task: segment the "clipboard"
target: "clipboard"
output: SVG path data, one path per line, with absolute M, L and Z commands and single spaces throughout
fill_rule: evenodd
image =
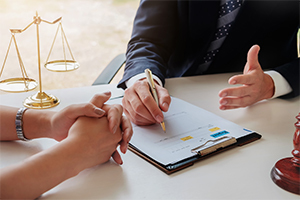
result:
M 194 163 L 236 147 L 241 146 L 254 141 L 260 139 L 261 135 L 254 131 L 242 127 L 234 123 L 220 117 L 201 108 L 195 106 L 177 98 L 171 96 L 172 100 L 169 110 L 165 115 L 166 131 L 168 135 L 164 135 L 158 123 L 152 126 L 137 126 L 133 124 L 134 133 L 132 139 L 129 144 L 129 150 L 136 154 L 162 171 L 169 175 L 193 165 Z M 198 122 L 201 124 L 199 125 L 184 127 L 184 124 L 179 125 L 182 120 L 186 120 L 190 123 L 191 119 L 185 119 L 190 116 L 194 119 L 192 125 Z M 181 150 L 188 154 L 181 157 L 176 155 L 173 160 L 172 156 Z M 170 133 L 173 126 L 178 126 L 173 129 L 174 133 Z M 211 120 L 212 123 L 205 124 Z M 185 143 L 185 146 L 180 145 Z M 183 130 L 177 130 L 181 128 Z
M 217 146 L 217 148 L 213 151 L 208 150 L 208 153 L 201 154 L 201 152 L 194 156 L 180 161 L 171 165 L 164 165 L 158 162 L 144 153 L 140 151 L 131 144 L 129 142 L 129 146 L 128 149 L 134 153 L 150 163 L 168 175 L 172 174 L 176 172 L 191 166 L 195 164 L 194 163 L 205 159 L 230 149 L 250 143 L 261 138 L 261 135 L 255 132 L 252 133 L 236 140 L 234 137 L 235 142 L 231 144 L 227 143 L 229 145 L 221 146 Z

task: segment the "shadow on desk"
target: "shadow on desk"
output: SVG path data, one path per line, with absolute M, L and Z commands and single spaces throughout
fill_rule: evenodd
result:
M 83 171 L 76 176 L 72 178 L 67 180 L 51 190 L 42 195 L 39 199 L 120 199 L 122 194 L 126 194 L 127 187 L 125 174 L 123 172 L 122 166 L 117 165 L 114 161 L 111 160 L 106 163 L 92 168 L 87 169 Z M 111 170 L 115 173 L 108 173 L 106 172 Z
M 283 126 L 293 127 L 293 123 L 290 121 L 296 121 L 295 117 L 299 113 L 300 109 L 300 103 L 297 110 L 293 105 L 299 101 L 300 97 L 289 99 L 283 99 L 277 98 L 269 100 L 264 100 L 253 105 L 245 108 L 241 108 L 239 113 L 231 117 L 231 120 L 238 124 L 241 124 L 246 121 L 252 123 L 246 127 L 254 130 L 258 127 L 261 127 L 261 130 L 256 130 L 261 132 L 262 135 L 267 127 L 271 127 L 280 124 Z M 235 110 L 229 111 L 224 112 L 231 113 L 235 113 Z M 275 131 L 273 134 L 277 133 Z M 291 134 L 293 133 L 288 133 Z
M 5 162 L 1 162 L 1 168 L 14 164 L 18 163 L 43 150 L 41 146 L 42 145 L 34 145 L 30 144 L 34 141 L 25 142 L 19 141 L 4 141 L 0 142 L 0 156 L 1 160 L 5 160 Z M 9 152 L 9 154 L 7 153 L 5 152 Z

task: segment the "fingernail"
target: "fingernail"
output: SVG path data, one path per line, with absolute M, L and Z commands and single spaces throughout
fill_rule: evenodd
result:
M 226 97 L 227 95 L 226 91 L 225 93 L 223 93 L 222 92 L 221 97 Z
M 130 142 L 131 138 L 130 136 L 128 139 L 127 137 L 127 144 Z
M 226 105 L 228 102 L 225 100 L 224 99 L 221 103 L 221 105 Z
M 156 121 L 160 123 L 163 121 L 163 118 L 159 115 L 156 116 Z
M 106 112 L 100 108 L 96 107 L 94 110 L 95 113 L 101 116 Z
M 113 134 L 115 134 L 117 130 L 117 125 L 113 127 Z
M 111 95 L 111 91 L 108 91 L 104 92 L 105 95 L 110 96 Z
M 166 109 L 168 109 L 169 106 L 168 103 L 164 102 L 162 106 Z

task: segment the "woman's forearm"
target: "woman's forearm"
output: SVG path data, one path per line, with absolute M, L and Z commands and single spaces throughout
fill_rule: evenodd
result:
M 49 135 L 50 128 L 51 124 L 51 117 L 55 112 L 39 110 L 29 109 L 23 113 L 23 132 L 25 137 L 29 139 L 39 138 L 44 137 L 48 137 Z M 0 116 L 0 139 L 1 141 L 6 140 L 18 140 L 15 123 L 16 115 L 18 111 L 18 108 L 11 107 L 5 106 L 1 106 L 0 109 L 1 109 Z
M 21 163 L 1 169 L 0 176 L 0 182 L 1 186 L 0 199 L 12 198 L 15 199 L 34 199 L 64 181 L 78 174 L 80 171 L 84 169 L 82 165 L 80 165 L 80 153 L 78 143 L 75 143 L 71 140 L 64 140 L 51 148 L 43 151 L 27 159 Z
M 70 130 L 69 136 L 64 140 L 52 147 L 32 156 L 21 163 L 1 169 L 0 174 L 0 187 L 1 185 L 0 199 L 12 198 L 17 199 L 34 199 L 67 179 L 77 175 L 82 170 L 108 161 L 122 139 L 121 129 L 118 129 L 115 134 L 111 133 L 109 129 L 108 121 L 106 117 L 99 118 L 81 117 L 75 123 Z
M 51 148 L 45 150 L 27 159 L 23 162 L 12 166 L 0 169 L 0 199 L 14 198 L 15 199 L 34 199 L 67 179 L 76 175 L 82 170 L 108 161 L 112 155 L 118 153 L 116 149 L 122 139 L 122 131 L 119 123 L 116 130 L 112 132 L 110 128 L 108 118 L 115 119 L 122 117 L 122 112 L 108 111 L 108 116 L 103 116 L 104 112 L 99 113 L 99 109 L 97 110 L 93 104 L 81 104 L 68 107 L 59 112 L 55 112 L 30 109 L 25 112 L 23 118 L 23 129 L 25 136 L 29 139 L 44 137 L 50 137 L 60 142 Z M 0 140 L 17 140 L 17 136 L 15 126 L 15 119 L 18 109 L 10 107 L 0 106 Z M 131 130 L 129 121 L 123 120 L 122 125 L 127 132 L 126 137 L 130 138 L 132 134 Z
M 15 124 L 15 120 L 18 109 L 18 108 L 9 107 L 5 106 L 1 106 L 0 119 L 0 139 L 3 140 L 17 140 L 18 138 L 16 132 Z

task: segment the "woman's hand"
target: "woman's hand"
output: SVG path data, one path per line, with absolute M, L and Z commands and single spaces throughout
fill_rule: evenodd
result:
M 121 128 L 122 135 L 122 139 L 120 142 L 120 149 L 122 153 L 126 153 L 128 148 L 128 144 L 131 138 L 133 133 L 130 121 L 123 114 L 123 107 L 117 104 L 111 105 L 106 105 L 105 103 L 111 96 L 111 92 L 106 92 L 106 93 L 94 95 L 90 102 L 86 104 L 82 104 L 72 105 L 67 107 L 61 111 L 56 113 L 51 113 L 51 124 L 49 130 L 48 137 L 52 138 L 58 141 L 65 139 L 68 135 L 69 130 L 79 117 L 83 117 L 84 116 L 88 117 L 99 118 L 105 116 L 107 117 L 109 125 L 108 126 L 111 134 L 115 134 L 117 130 Z M 123 162 L 119 153 L 116 151 L 111 155 L 117 164 L 122 164 Z
M 112 155 L 116 150 L 119 144 L 122 139 L 122 133 L 119 127 L 116 130 L 114 134 L 110 132 L 109 123 L 107 117 L 97 118 L 84 117 L 80 117 L 69 130 L 69 134 L 67 138 L 61 143 L 67 143 L 71 150 L 73 148 L 69 146 L 71 143 L 74 148 L 74 152 L 76 155 L 76 161 L 78 158 L 78 167 L 80 167 L 80 171 L 86 168 L 92 167 L 96 165 L 101 164 L 108 161 Z
M 125 154 L 128 148 L 128 144 L 131 138 L 133 133 L 131 123 L 129 119 L 125 116 L 123 114 L 123 108 L 121 105 L 117 104 L 110 105 L 106 104 L 105 105 L 103 104 L 107 101 L 103 96 L 104 94 L 109 99 L 111 95 L 110 91 L 105 93 L 97 95 L 94 96 L 91 101 L 95 106 L 99 107 L 103 105 L 102 109 L 105 110 L 106 115 L 109 122 L 109 128 L 112 133 L 115 134 L 117 129 L 121 128 L 122 135 L 122 139 L 120 142 L 120 148 L 121 152 Z M 112 156 L 116 163 L 120 164 L 124 163 L 123 162 L 120 155 L 117 150 L 115 151 Z
M 88 104 L 83 104 L 71 105 L 67 107 L 59 112 L 55 113 L 51 118 L 51 129 L 50 127 L 51 132 L 49 136 L 50 137 L 58 141 L 65 139 L 68 135 L 69 130 L 71 127 L 79 117 L 83 116 L 92 117 L 98 118 L 104 116 L 105 112 L 105 111 L 98 107 L 97 107 L 91 103 L 86 103 Z

